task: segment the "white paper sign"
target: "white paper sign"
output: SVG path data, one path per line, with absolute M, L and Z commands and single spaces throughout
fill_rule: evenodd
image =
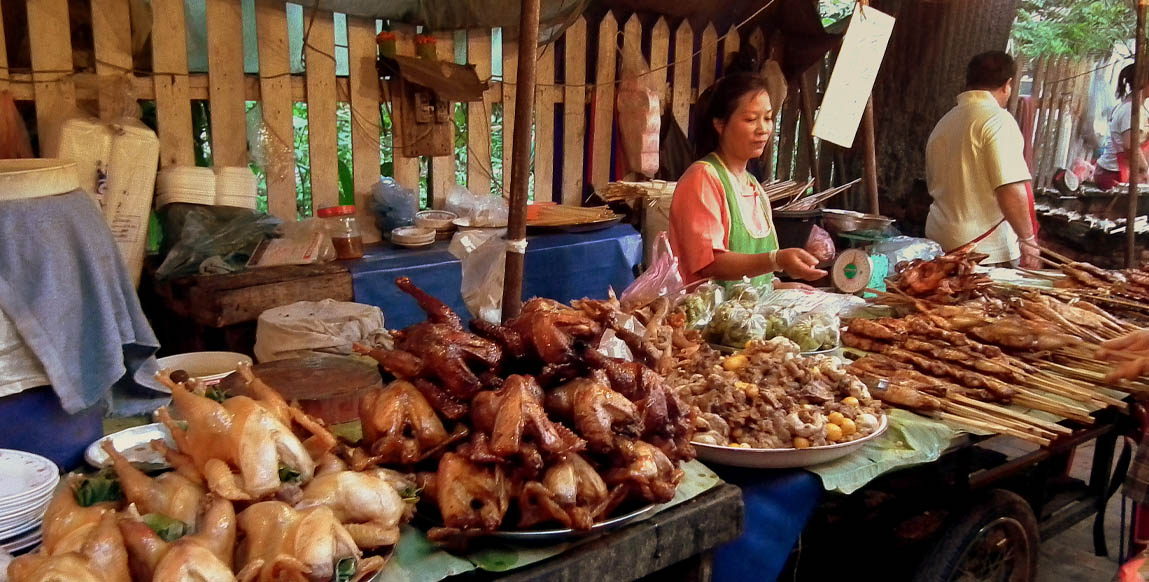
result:
M 812 132 L 816 137 L 847 148 L 852 146 L 866 104 L 873 88 L 895 21 L 893 17 L 868 6 L 856 5 Z

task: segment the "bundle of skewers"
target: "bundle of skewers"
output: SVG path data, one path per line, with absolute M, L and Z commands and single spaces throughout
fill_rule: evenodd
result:
M 596 191 L 599 197 L 607 203 L 616 202 L 631 202 L 641 200 L 649 200 L 672 196 L 677 183 L 660 180 L 652 180 L 641 182 L 633 182 L 623 181 L 611 182 Z
M 1060 275 L 1054 275 L 1044 272 L 1021 269 L 1026 273 L 1035 277 L 1051 280 L 1062 296 L 1077 297 L 1106 307 L 1111 310 L 1135 314 L 1141 320 L 1149 310 L 1149 265 L 1134 269 L 1114 270 L 1104 269 L 1090 263 L 1077 261 L 1051 250 L 1042 248 L 1039 260 L 1047 266 L 1060 271 Z
M 851 364 L 850 370 L 875 386 L 874 396 L 893 405 L 974 429 L 1009 435 L 1045 446 L 1071 429 L 1008 406 L 1044 412 L 1088 426 L 1093 420 L 1089 413 L 1108 406 L 1126 409 L 1124 401 L 1096 389 L 1100 381 L 1097 370 L 1079 370 L 1077 374 L 1066 374 L 1065 365 L 1029 357 L 1044 349 L 1059 351 L 1083 344 L 1080 339 L 1042 327 L 1027 325 L 1025 320 L 1006 318 L 970 328 L 968 319 L 954 319 L 932 313 L 911 315 L 901 319 L 852 320 L 841 336 L 844 345 L 871 353 Z M 1109 386 L 1127 392 L 1149 392 L 1149 383 L 1132 383 Z M 1035 349 L 1022 350 L 1023 344 Z
M 551 206 L 538 206 L 536 211 L 532 211 L 532 216 L 527 219 L 528 226 L 543 227 L 572 226 L 595 223 L 613 219 L 617 216 L 608 206 L 582 207 L 566 205 L 553 205 Z
M 807 196 L 797 198 L 774 209 L 777 211 L 807 211 L 815 209 L 819 204 L 849 189 L 861 181 L 860 178 L 849 183 Z
M 787 199 L 796 200 L 809 190 L 814 182 L 812 179 L 802 183 L 792 180 L 778 181 L 768 184 L 763 185 L 763 192 L 771 203 Z

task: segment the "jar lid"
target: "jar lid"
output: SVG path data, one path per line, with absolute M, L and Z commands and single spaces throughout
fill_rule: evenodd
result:
M 356 206 L 352 205 L 343 205 L 339 206 L 334 206 L 322 208 L 317 211 L 317 216 L 321 218 L 327 218 L 337 216 L 351 215 L 355 213 Z

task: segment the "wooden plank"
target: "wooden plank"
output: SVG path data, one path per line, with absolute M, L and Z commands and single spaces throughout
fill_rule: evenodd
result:
M 554 82 L 555 56 L 553 43 L 539 47 L 536 74 L 534 162 L 534 200 L 539 201 L 554 201 L 554 149 L 555 145 L 554 102 L 554 95 L 557 91 Z
M 153 68 L 156 72 L 154 78 L 144 80 L 153 85 L 156 104 L 157 131 L 160 144 L 160 166 L 165 167 L 194 165 L 194 144 L 189 96 L 189 86 L 184 4 L 182 0 L 151 0 L 153 16 L 152 47 Z
M 256 2 L 255 7 L 256 14 L 262 119 L 267 131 L 268 140 L 263 147 L 266 163 L 265 167 L 269 213 L 285 221 L 297 220 L 293 113 L 286 13 L 283 7 L 272 3 Z
M 8 77 L 9 79 L 7 53 L 3 17 L 0 13 L 0 91 L 7 90 L 9 87 Z
M 1044 127 L 1043 110 L 1052 83 L 1047 83 L 1047 77 L 1052 80 L 1054 57 L 1042 57 L 1033 87 L 1035 117 L 1033 134 L 1031 138 L 1033 142 L 1030 164 L 1031 173 L 1035 173 L 1037 169 L 1036 163 L 1043 144 L 1040 143 L 1040 137 Z
M 243 34 L 242 4 L 235 0 L 206 0 L 207 40 L 209 87 L 211 106 L 212 157 L 214 166 L 247 166 L 247 161 L 244 82 L 244 57 L 241 39 Z
M 509 198 L 511 183 L 511 165 L 514 128 L 514 118 L 519 49 L 517 41 L 511 40 L 503 36 L 503 93 L 502 97 L 503 113 L 502 133 L 503 137 L 502 160 L 502 195 Z
M 610 180 L 616 72 L 618 23 L 609 11 L 604 17 L 600 25 L 596 69 L 596 85 L 593 106 L 591 143 L 590 178 L 592 184 L 596 189 L 605 186 Z
M 732 25 L 724 39 L 723 44 L 723 53 L 722 67 L 724 72 L 731 62 L 733 57 L 740 49 L 740 34 L 737 28 Z
M 381 136 L 380 113 L 380 91 L 379 76 L 376 68 L 377 46 L 375 41 L 376 27 L 374 19 L 347 16 L 348 56 L 349 61 L 352 158 L 352 169 L 356 210 L 365 243 L 377 242 L 383 239 L 375 223 L 374 214 L 371 208 L 372 188 L 380 180 L 380 140 Z
M 580 16 L 564 33 L 564 89 L 562 167 L 562 204 L 581 205 L 584 179 L 584 160 L 586 119 L 585 115 L 586 81 L 586 42 L 587 24 L 585 18 Z
M 637 14 L 632 14 L 623 26 L 623 52 L 621 69 L 624 77 L 626 75 L 628 63 L 632 62 L 631 59 L 644 59 L 642 51 L 642 24 Z
M 67 0 L 27 0 L 28 35 L 30 40 L 31 62 L 34 71 L 33 80 L 41 155 L 48 157 L 55 156 L 58 151 L 60 129 L 67 115 L 71 113 L 75 103 L 75 85 L 68 75 L 73 71 L 72 48 L 69 34 L 69 18 Z
M 395 136 L 400 135 L 401 122 L 400 121 L 401 105 L 397 95 L 392 92 L 392 113 L 394 178 L 400 185 L 418 192 L 420 187 L 420 177 L 419 158 L 402 156 L 400 152 L 403 145 L 401 141 L 395 146 Z M 397 43 L 396 50 L 399 55 L 413 56 L 415 52 L 414 40 L 415 34 L 415 27 L 408 25 L 398 25 L 394 31 L 397 36 Z
M 776 173 L 778 180 L 790 180 L 793 174 L 793 167 L 799 111 L 798 99 L 794 95 L 790 95 L 784 103 L 781 115 L 780 129 L 776 137 L 779 141 L 778 167 Z
M 132 71 L 132 41 L 130 21 L 130 8 L 127 0 L 91 0 L 92 33 L 96 68 L 96 73 L 106 80 L 100 84 L 99 115 L 101 119 L 110 120 L 124 115 L 123 84 L 112 81 Z
M 308 40 L 304 49 L 307 91 L 308 141 L 312 206 L 315 210 L 339 204 L 338 158 L 337 153 L 337 103 L 335 82 L 334 38 L 334 18 L 331 13 L 306 10 L 304 14 L 304 27 Z
M 430 160 L 430 174 L 429 178 L 430 192 L 430 206 L 436 209 L 442 209 L 445 205 L 447 197 L 451 189 L 456 183 L 456 165 L 453 146 L 451 155 L 435 157 Z M 437 55 L 439 60 L 449 62 L 455 62 L 454 49 L 454 33 L 450 32 L 435 33 Z M 452 119 L 451 126 L 452 144 L 455 143 L 456 128 L 454 122 L 454 106 L 452 102 Z
M 717 33 L 712 23 L 708 23 L 702 34 L 702 38 L 699 61 L 699 82 L 698 89 L 699 93 L 703 92 L 713 84 L 716 77 L 717 59 Z
M 672 110 L 675 118 L 684 134 L 689 136 L 690 130 L 690 117 L 693 65 L 694 35 L 689 21 L 684 19 L 676 31 L 672 97 Z
M 486 91 L 482 101 L 467 103 L 468 152 L 467 185 L 469 190 L 477 194 L 485 194 L 490 192 L 492 179 L 490 125 L 490 106 L 492 102 L 491 91 Z M 476 72 L 480 79 L 488 79 L 491 75 L 491 29 L 475 29 L 467 31 L 467 61 L 475 66 Z
M 667 83 L 670 33 L 665 18 L 660 17 L 656 22 L 651 32 L 650 66 L 651 72 L 658 84 L 660 106 L 664 112 L 669 105 L 668 100 L 668 87 Z

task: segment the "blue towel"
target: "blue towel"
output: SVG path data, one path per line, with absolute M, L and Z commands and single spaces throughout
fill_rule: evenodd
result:
M 113 406 L 116 413 L 133 414 L 153 409 L 166 398 L 153 377 L 158 368 L 153 356 L 159 344 L 143 313 L 136 292 L 105 219 L 90 197 L 80 190 L 65 194 L 41 198 L 0 201 L 0 303 L 0 307 L 13 321 L 28 346 L 40 360 L 65 412 L 75 413 L 100 403 L 116 384 Z

